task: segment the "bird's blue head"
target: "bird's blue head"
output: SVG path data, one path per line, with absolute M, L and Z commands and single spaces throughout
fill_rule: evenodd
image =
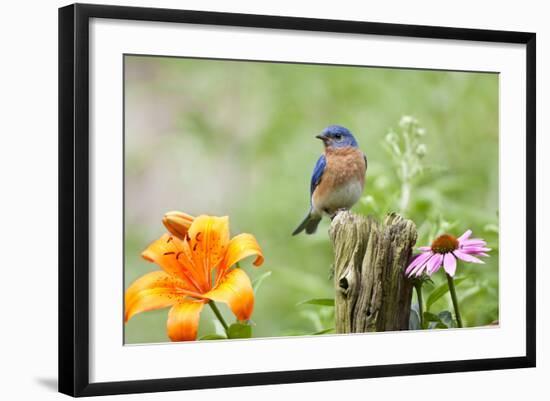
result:
M 320 134 L 315 137 L 321 139 L 326 147 L 342 148 L 345 147 L 357 147 L 358 144 L 352 133 L 346 128 L 338 125 L 331 125 L 323 130 L 321 134 Z

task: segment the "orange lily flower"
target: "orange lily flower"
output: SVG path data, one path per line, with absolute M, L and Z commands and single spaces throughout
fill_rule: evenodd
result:
M 170 232 L 155 241 L 142 253 L 142 257 L 159 265 L 163 270 L 151 272 L 139 278 L 125 292 L 125 323 L 137 313 L 171 306 L 168 316 L 167 325 L 168 336 L 173 341 L 187 341 L 196 339 L 200 315 L 204 305 L 211 301 L 226 303 L 239 321 L 247 321 L 253 312 L 254 302 L 254 294 L 250 280 L 245 271 L 239 268 L 231 268 L 239 261 L 250 256 L 256 256 L 254 266 L 260 266 L 264 259 L 262 251 L 253 235 L 244 233 L 230 239 L 228 217 L 199 216 L 195 218 L 180 212 L 168 212 L 162 221 Z

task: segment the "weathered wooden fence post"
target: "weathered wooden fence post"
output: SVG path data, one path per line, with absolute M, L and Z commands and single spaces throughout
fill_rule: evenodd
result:
M 414 223 L 396 214 L 389 214 L 382 225 L 372 216 L 366 217 L 343 210 L 333 219 L 329 233 L 333 244 L 335 256 L 334 267 L 336 333 L 352 333 L 378 331 L 408 330 L 412 293 L 412 284 L 404 275 L 404 269 L 411 256 L 417 237 L 416 227 Z

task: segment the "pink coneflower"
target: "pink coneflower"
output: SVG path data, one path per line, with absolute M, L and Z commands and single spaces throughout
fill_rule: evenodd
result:
M 405 273 L 409 278 L 414 275 L 419 276 L 425 271 L 430 276 L 439 270 L 443 266 L 445 271 L 452 277 L 455 273 L 458 258 L 466 262 L 483 264 L 484 262 L 474 256 L 490 256 L 486 253 L 492 249 L 487 248 L 485 240 L 476 238 L 470 239 L 472 231 L 468 229 L 463 235 L 458 238 L 448 234 L 444 234 L 438 237 L 432 242 L 431 246 L 420 247 L 421 253 L 415 257 L 406 269 Z

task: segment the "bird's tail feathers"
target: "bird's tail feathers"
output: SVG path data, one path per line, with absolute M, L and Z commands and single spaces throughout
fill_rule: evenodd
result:
M 292 234 L 292 235 L 296 235 L 305 230 L 307 234 L 312 234 L 316 232 L 318 225 L 321 220 L 321 216 L 316 216 L 312 214 L 310 209 L 307 215 L 297 228 L 296 228 Z

